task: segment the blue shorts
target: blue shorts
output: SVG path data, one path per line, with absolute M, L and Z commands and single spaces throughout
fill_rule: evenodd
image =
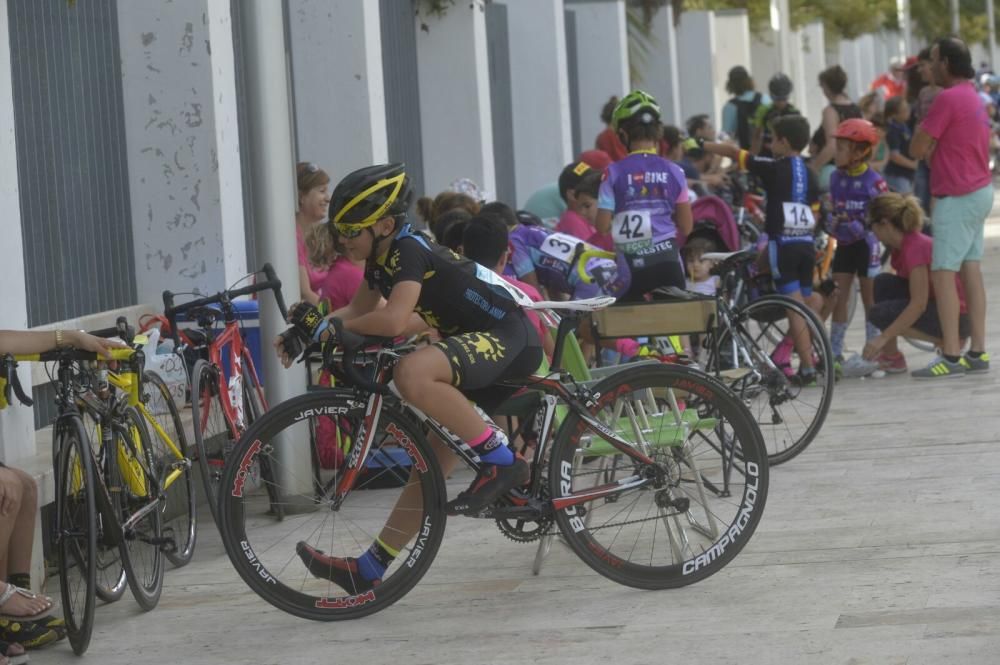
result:
M 933 239 L 932 270 L 944 270 L 958 272 L 965 261 L 981 261 L 984 247 L 984 223 L 993 206 L 993 186 L 991 184 L 965 195 L 936 198 L 932 216 Z

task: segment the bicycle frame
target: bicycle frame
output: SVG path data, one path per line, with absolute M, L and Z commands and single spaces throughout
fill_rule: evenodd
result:
M 250 354 L 243 354 L 246 347 L 237 320 L 226 322 L 222 333 L 208 344 L 208 354 L 210 363 L 218 369 L 218 388 L 225 418 L 234 439 L 239 437 L 247 427 L 242 401 L 242 387 L 245 376 L 259 377 Z M 254 380 L 254 387 L 263 409 L 267 411 L 267 403 L 259 380 Z M 227 348 L 230 370 L 228 378 L 223 371 L 223 352 Z M 229 383 L 235 379 L 238 390 L 230 392 Z M 206 410 L 204 416 L 205 421 L 199 425 L 204 428 L 210 413 Z M 242 366 L 245 359 L 248 367 Z
M 550 440 L 557 407 L 560 401 L 582 419 L 588 430 L 595 433 L 624 455 L 642 465 L 655 465 L 654 459 L 617 435 L 588 412 L 587 406 L 593 404 L 592 396 L 582 391 L 575 395 L 562 381 L 562 372 L 554 374 L 558 377 L 534 375 L 517 381 L 505 381 L 502 385 L 515 388 L 528 388 L 544 392 L 545 409 L 542 418 L 542 427 L 535 455 L 536 470 L 544 457 L 545 447 Z M 350 492 L 372 447 L 385 397 L 382 392 L 371 392 L 368 397 L 361 431 L 355 436 L 347 466 L 337 485 L 331 500 L 334 508 L 340 505 Z M 551 509 L 558 510 L 641 486 L 655 480 L 652 476 L 633 475 L 608 484 L 577 491 L 551 501 Z M 479 467 L 480 459 L 468 445 L 450 432 L 446 428 L 411 404 L 401 400 L 402 404 L 425 424 L 467 465 L 476 471 Z M 400 356 L 393 351 L 384 349 L 378 352 L 376 360 L 375 382 L 385 386 L 390 379 L 393 366 Z M 532 492 L 538 489 L 541 474 L 533 473 Z M 415 455 L 415 465 L 428 464 Z M 399 444 L 406 448 L 409 441 L 403 437 Z M 677 404 L 671 399 L 671 408 L 677 413 Z

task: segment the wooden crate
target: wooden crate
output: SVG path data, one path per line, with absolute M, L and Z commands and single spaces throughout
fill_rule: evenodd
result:
M 689 334 L 704 332 L 708 330 L 716 314 L 716 300 L 707 298 L 687 301 L 653 302 L 614 306 L 594 313 L 594 318 L 599 335 L 604 338 L 637 337 L 658 335 Z

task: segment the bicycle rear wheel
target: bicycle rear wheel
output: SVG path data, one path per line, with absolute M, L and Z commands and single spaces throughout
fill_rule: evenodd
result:
M 821 429 L 829 410 L 833 395 L 835 379 L 832 351 L 828 337 L 818 317 L 805 305 L 785 296 L 769 295 L 749 303 L 737 312 L 735 329 L 724 330 L 722 342 L 725 347 L 734 336 L 746 369 L 756 370 L 756 374 L 737 376 L 730 385 L 747 403 L 764 437 L 769 461 L 772 466 L 786 462 L 804 451 Z M 804 386 L 799 373 L 803 365 L 798 353 L 794 351 L 795 342 L 788 316 L 793 311 L 806 323 L 802 336 L 807 336 L 812 365 L 816 368 L 815 381 Z
M 174 539 L 175 545 L 164 552 L 168 560 L 176 567 L 186 565 L 192 558 L 197 538 L 196 501 L 193 473 L 188 456 L 188 448 L 184 426 L 176 403 L 166 384 L 158 374 L 147 370 L 142 377 L 149 390 L 149 400 L 145 408 L 181 454 L 180 459 L 154 428 L 150 430 L 154 473 L 166 497 L 163 516 L 164 533 Z M 182 474 L 167 487 L 163 487 L 164 481 L 175 469 L 182 469 Z
M 89 441 L 81 420 L 76 416 L 64 416 L 58 421 L 56 428 L 59 456 L 56 462 L 56 520 L 53 541 L 57 554 L 63 613 L 70 643 L 75 654 L 81 655 L 87 650 L 91 637 L 95 609 L 97 549 L 95 482 Z
M 656 461 L 654 469 L 639 469 L 633 460 L 596 435 L 579 415 L 571 412 L 559 429 L 552 449 L 549 471 L 550 492 L 557 506 L 570 495 L 602 485 L 621 484 L 622 490 L 610 495 L 555 510 L 555 519 L 570 548 L 591 568 L 616 582 L 637 588 L 654 589 L 681 587 L 708 577 L 728 564 L 750 539 L 764 510 L 768 486 L 767 456 L 759 432 L 745 406 L 719 381 L 691 368 L 673 365 L 628 368 L 608 377 L 591 388 L 598 402 L 591 412 L 601 423 Z M 656 480 L 644 475 L 655 470 Z
M 121 545 L 121 553 L 130 588 L 139 606 L 146 611 L 152 610 L 158 603 L 162 590 L 164 571 L 162 544 L 162 502 L 158 501 L 159 488 L 154 475 L 155 467 L 151 451 L 152 445 L 143 420 L 135 408 L 129 406 L 124 412 L 122 427 L 115 432 L 114 452 L 118 463 L 110 465 L 121 489 L 119 504 L 123 526 L 135 515 L 148 506 L 150 502 L 156 500 L 156 505 L 136 522 L 132 529 L 126 529 Z
M 244 406 L 248 428 L 262 416 L 265 411 L 265 402 L 263 390 L 256 372 L 249 369 L 254 367 L 248 350 L 244 348 L 243 357 L 243 378 Z M 281 501 L 275 476 L 269 457 L 265 456 L 259 459 L 259 468 L 261 479 L 267 491 L 271 503 L 270 512 L 279 521 L 284 519 L 284 506 Z
M 352 391 L 324 390 L 296 397 L 270 409 L 243 436 L 226 471 L 220 503 L 223 539 L 231 561 L 245 583 L 266 601 L 288 613 L 308 619 L 329 621 L 358 618 L 386 608 L 407 593 L 426 572 L 440 545 L 445 526 L 443 479 L 431 450 L 420 431 L 402 413 L 385 406 L 375 424 L 365 421 L 366 402 L 357 400 Z M 356 583 L 357 577 L 349 575 L 344 587 L 310 573 L 296 551 L 300 542 L 338 558 L 359 557 L 377 536 L 399 552 L 377 586 L 370 589 L 345 588 Z M 283 483 L 283 498 L 295 501 L 298 509 L 279 524 L 267 515 L 271 501 L 266 487 L 253 484 L 246 470 L 265 458 Z M 375 437 L 351 492 L 340 502 L 335 500 L 336 489 L 358 441 L 356 435 L 371 426 L 377 426 Z M 398 500 L 403 507 L 391 515 Z
M 194 438 L 199 468 L 206 499 L 215 523 L 219 525 L 219 517 L 217 513 L 218 487 L 222 477 L 227 447 L 232 443 L 232 433 L 223 409 L 222 398 L 220 394 L 219 369 L 203 359 L 196 362 L 192 371 L 192 392 L 191 396 Z

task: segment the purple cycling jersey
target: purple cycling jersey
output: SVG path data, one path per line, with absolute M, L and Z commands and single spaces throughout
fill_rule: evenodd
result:
M 676 237 L 677 231 L 674 215 L 677 204 L 688 202 L 688 188 L 682 169 L 671 161 L 649 152 L 633 152 L 623 159 L 608 166 L 599 193 L 599 208 L 612 211 L 614 215 L 611 232 L 616 249 L 630 255 L 648 253 L 657 244 Z
M 877 196 L 888 190 L 882 176 L 865 165 L 864 170 L 854 175 L 839 169 L 832 173 L 829 188 L 833 207 L 828 231 L 837 239 L 838 243 L 846 245 L 865 239 L 868 224 L 866 218 L 869 202 Z

